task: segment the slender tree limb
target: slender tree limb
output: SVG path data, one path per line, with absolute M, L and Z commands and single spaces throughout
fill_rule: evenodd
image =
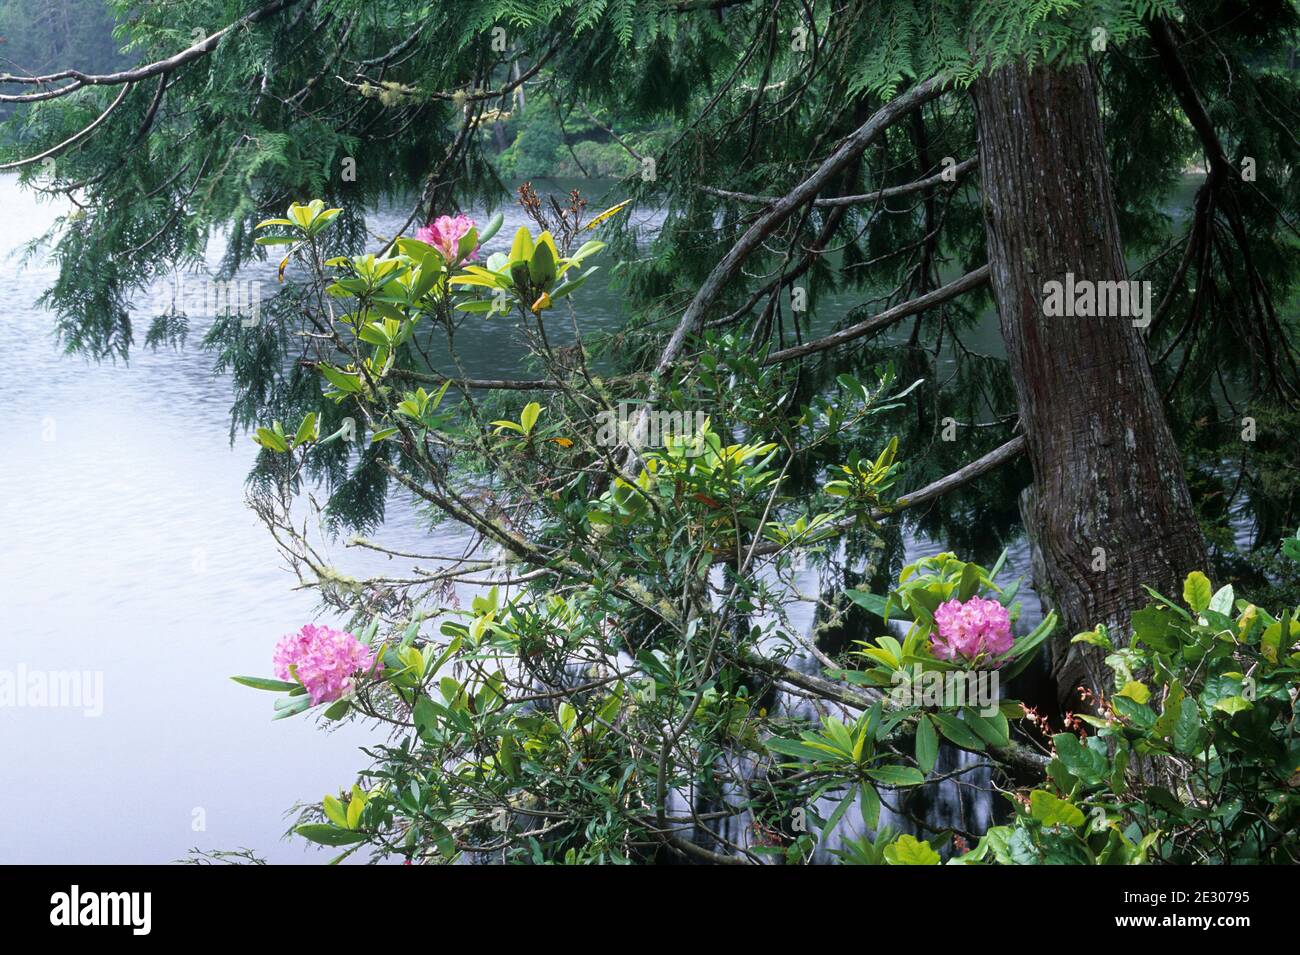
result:
M 556 43 L 551 46 L 531 67 L 497 89 L 481 90 L 470 90 L 419 92 L 411 87 L 404 87 L 396 91 L 405 95 L 420 96 L 430 100 L 453 101 L 468 103 L 502 98 L 508 95 L 538 73 L 559 48 L 560 44 Z M 335 76 L 339 81 L 351 89 L 359 89 L 362 84 L 352 82 L 340 76 Z M 359 73 L 365 82 L 373 86 L 379 84 Z
M 455 378 L 435 373 L 424 373 L 401 368 L 392 370 L 393 375 L 417 381 L 441 385 L 449 380 L 453 387 L 460 389 L 532 391 L 548 391 L 565 390 L 565 384 L 553 379 L 522 380 Z
M 86 85 L 78 80 L 64 86 L 36 93 L 18 94 L 0 94 L 0 102 L 24 103 L 45 101 L 62 97 L 82 88 Z
M 111 85 L 128 84 L 172 71 L 211 52 L 225 36 L 244 26 L 259 22 L 295 4 L 299 0 L 277 0 L 246 15 L 171 57 L 132 69 L 106 74 L 88 74 L 72 69 L 41 76 L 26 76 L 0 73 L 0 83 L 41 85 L 69 79 L 77 82 L 61 90 L 65 95 L 82 85 Z M 13 101 L 12 97 L 0 94 L 0 102 Z
M 963 485 L 971 482 L 1023 453 L 1026 446 L 1025 435 L 1018 435 L 987 454 L 943 477 L 899 498 L 891 510 L 880 514 L 892 513 L 901 508 L 915 507 L 932 501 Z
M 663 376 L 679 358 L 688 337 L 697 333 L 708 309 L 739 271 L 743 263 L 765 240 L 798 209 L 813 199 L 842 167 L 862 153 L 887 127 L 919 106 L 936 98 L 949 87 L 945 78 L 932 78 L 910 89 L 884 106 L 853 133 L 814 172 L 778 201 L 757 220 L 714 268 L 690 303 L 665 347 L 656 370 L 656 376 Z
M 769 674 L 779 682 L 801 689 L 819 698 L 834 702 L 854 710 L 863 711 L 886 697 L 881 690 L 853 687 L 800 671 L 778 662 L 751 654 L 743 662 Z M 1040 778 L 1050 759 L 1045 756 L 1013 741 L 1009 746 L 990 749 L 988 755 L 1008 769 L 1033 778 Z
M 143 141 L 153 124 L 162 101 L 168 84 L 168 75 L 162 75 L 159 79 L 157 89 L 139 129 L 131 144 L 136 146 Z
M 128 83 L 122 89 L 114 100 L 98 117 L 85 127 L 60 143 L 36 155 L 8 163 L 0 164 L 0 171 L 17 168 L 39 162 L 46 158 L 57 155 L 70 146 L 81 140 L 102 124 L 107 118 L 122 102 L 131 89 L 133 84 Z
M 719 11 L 726 8 L 751 2 L 751 0 L 676 0 L 668 5 L 670 10 L 676 13 L 686 13 L 698 11 Z
M 874 192 L 854 195 L 822 197 L 813 200 L 812 205 L 819 208 L 865 205 L 926 190 L 953 180 L 945 177 L 946 171 L 902 185 L 883 188 Z M 733 201 L 751 204 L 773 205 L 780 201 L 780 197 L 763 196 L 725 190 L 701 185 L 700 190 L 708 194 Z M 978 166 L 978 157 L 973 157 L 953 166 L 952 175 L 958 178 Z
M 830 349 L 883 329 L 911 315 L 917 314 L 983 285 L 988 281 L 989 267 L 984 265 L 937 289 L 892 307 L 869 319 L 821 338 L 769 354 L 764 361 L 765 365 L 775 364 Z
M 856 159 L 887 127 L 923 104 L 937 98 L 949 88 L 949 79 L 935 76 L 911 88 L 885 105 L 841 142 L 840 146 L 812 173 L 759 217 L 713 269 L 688 306 L 665 346 L 654 372 L 648 399 L 638 415 L 626 446 L 629 457 L 635 453 L 631 447 L 643 441 L 648 425 L 650 410 L 658 396 L 660 383 L 680 357 L 688 339 L 699 332 L 706 314 L 723 290 L 738 273 L 746 259 L 797 210 L 812 200 L 846 164 Z
M 928 503 L 994 470 L 1023 453 L 1026 447 L 1025 435 L 1018 435 L 992 451 L 935 481 L 899 498 L 892 506 L 873 511 L 871 517 L 875 520 L 883 520 L 903 509 L 915 507 Z M 791 546 L 770 541 L 758 544 L 753 553 L 759 556 L 775 554 Z M 833 530 L 835 535 L 845 533 L 856 525 L 856 520 L 848 520 L 821 530 Z M 715 562 L 734 560 L 734 555 L 720 555 Z

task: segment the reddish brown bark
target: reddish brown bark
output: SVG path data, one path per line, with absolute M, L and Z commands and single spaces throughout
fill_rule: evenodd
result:
M 1140 334 L 1129 317 L 1047 317 L 1043 308 L 1045 282 L 1064 280 L 1069 271 L 1079 280 L 1127 280 L 1102 136 L 1102 128 L 1092 76 L 1086 65 L 1050 70 L 1011 66 L 978 81 L 973 91 L 980 131 L 979 148 L 990 274 L 1036 483 L 1025 520 L 1040 549 L 1046 578 L 1038 583 L 1064 620 L 1051 660 L 1062 696 L 1083 680 L 1101 685 L 1097 659 L 1068 646 L 1071 635 L 1099 623 L 1126 629 L 1129 615 L 1149 600 L 1143 584 L 1178 594 L 1184 575 L 1204 564 L 1204 551 L 1177 449 L 1168 427 Z M 1095 569 L 1100 553 L 1104 550 L 1105 570 Z

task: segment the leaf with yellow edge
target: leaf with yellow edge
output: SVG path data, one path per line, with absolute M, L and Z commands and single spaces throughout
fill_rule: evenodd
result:
M 520 423 L 523 427 L 525 435 L 531 433 L 540 415 L 542 408 L 540 404 L 536 402 L 531 402 L 524 407 L 521 413 Z
M 352 829 L 356 828 L 367 800 L 362 792 L 354 784 L 352 792 L 352 797 L 347 805 L 347 828 Z
M 927 842 L 919 840 L 908 834 L 904 834 L 884 849 L 883 856 L 888 865 L 938 865 L 942 858 Z
M 553 237 L 549 231 L 543 231 L 537 238 L 536 243 L 538 247 L 546 246 L 551 255 L 553 261 L 558 262 L 561 258 Z
M 1199 571 L 1193 571 L 1186 578 L 1183 591 L 1184 600 L 1192 610 L 1199 614 L 1208 608 L 1213 594 L 1212 586 L 1207 576 Z
M 1145 684 L 1139 681 L 1132 680 L 1127 682 L 1117 695 L 1131 699 L 1140 704 L 1146 704 L 1150 698 L 1150 690 Z
M 544 233 L 540 236 L 535 250 L 529 261 L 529 272 L 532 285 L 544 289 L 549 288 L 556 278 L 556 273 L 558 256 L 549 233 Z
M 326 795 L 323 800 L 323 809 L 327 818 L 336 825 L 342 828 L 353 828 L 348 824 L 346 811 L 338 798 L 332 795 Z
M 491 277 L 483 275 L 471 274 L 453 276 L 449 281 L 453 284 L 494 288 L 503 287 L 501 279 L 494 275 Z
M 621 202 L 607 209 L 599 214 L 584 226 L 584 231 L 589 231 L 620 212 L 628 206 L 633 200 L 629 199 Z
M 509 256 L 510 262 L 527 262 L 532 256 L 534 249 L 534 245 L 531 235 L 526 226 L 521 226 L 517 232 L 512 244 Z

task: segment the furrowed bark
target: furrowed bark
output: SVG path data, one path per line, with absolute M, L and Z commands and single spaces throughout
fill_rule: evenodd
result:
M 1098 655 L 1068 645 L 1069 636 L 1103 622 L 1125 637 L 1130 614 L 1150 600 L 1142 585 L 1177 594 L 1186 573 L 1204 565 L 1205 554 L 1176 445 L 1170 432 L 1140 334 L 1129 317 L 1046 317 L 1043 306 L 1046 281 L 1062 281 L 1069 271 L 1079 280 L 1127 281 L 1093 80 L 1086 65 L 1033 72 L 1015 64 L 981 79 L 974 86 L 990 275 L 1036 482 L 1029 531 L 1041 546 L 1047 579 L 1039 583 L 1065 623 L 1053 648 L 1052 668 L 1062 698 L 1081 682 L 1104 686 Z

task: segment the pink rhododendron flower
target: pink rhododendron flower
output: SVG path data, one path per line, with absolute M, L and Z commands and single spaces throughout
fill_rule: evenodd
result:
M 370 669 L 374 661 L 373 651 L 351 633 L 309 624 L 296 633 L 284 636 L 276 646 L 274 656 L 275 671 L 279 679 L 289 681 L 294 679 L 289 666 L 295 666 L 298 680 L 306 687 L 312 704 L 337 700 L 352 689 L 354 673 Z
M 936 629 L 931 638 L 933 652 L 938 659 L 951 660 L 960 657 L 972 661 L 982 653 L 997 656 L 1010 650 L 1013 644 L 1008 610 L 998 602 L 976 596 L 963 603 L 955 599 L 947 600 L 934 611 Z
M 427 225 L 417 230 L 416 238 L 438 249 L 448 263 L 455 263 L 458 259 L 458 250 L 460 239 L 476 226 L 473 220 L 462 214 L 452 217 L 440 216 Z M 477 245 L 466 258 L 474 259 L 477 253 Z

